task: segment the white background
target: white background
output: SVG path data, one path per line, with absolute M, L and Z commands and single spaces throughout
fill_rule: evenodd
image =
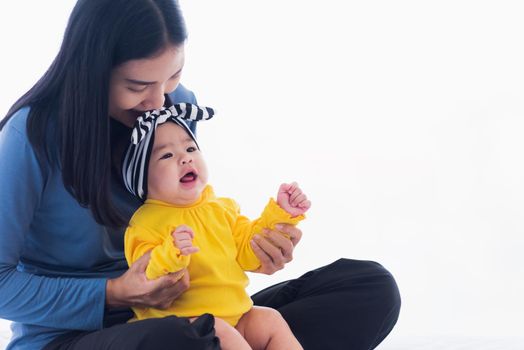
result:
M 189 33 L 183 83 L 197 94 L 200 103 L 217 108 L 218 117 L 199 126 L 199 139 L 206 155 L 216 193 L 236 198 L 247 215 L 255 217 L 282 181 L 298 180 L 314 204 L 302 226 L 304 236 L 291 265 L 273 276 L 253 276 L 251 292 L 343 257 L 379 261 L 395 275 L 404 301 L 398 325 L 391 336 L 480 336 L 509 337 L 524 333 L 522 319 L 524 308 L 524 217 L 524 5 L 519 1 L 350 1 L 268 0 L 255 2 L 236 0 L 182 0 Z M 74 0 L 36 1 L 20 0 L 0 3 L 0 39 L 1 55 L 0 114 L 4 115 L 10 105 L 39 78 L 56 54 Z

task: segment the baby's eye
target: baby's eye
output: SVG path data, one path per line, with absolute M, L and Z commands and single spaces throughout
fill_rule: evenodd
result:
M 173 157 L 173 154 L 169 152 L 164 154 L 159 158 L 162 159 L 167 159 Z
M 193 152 L 197 151 L 197 148 L 193 146 L 189 146 L 191 147 L 188 147 L 186 151 L 189 152 Z

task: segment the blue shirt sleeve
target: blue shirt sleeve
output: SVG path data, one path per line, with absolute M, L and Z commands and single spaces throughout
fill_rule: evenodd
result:
M 26 135 L 25 128 L 27 116 L 29 109 L 25 108 L 16 113 L 0 132 L 0 273 L 0 317 L 17 322 L 62 329 L 92 330 L 102 328 L 105 300 L 105 278 L 70 278 L 45 276 L 23 272 L 19 267 L 20 258 L 30 239 L 28 235 L 35 210 L 39 204 L 46 182 L 45 170 L 40 165 Z

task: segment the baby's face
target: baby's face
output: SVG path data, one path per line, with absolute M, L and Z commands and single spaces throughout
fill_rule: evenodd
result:
M 172 122 L 167 122 L 157 127 L 155 135 L 155 139 L 152 153 L 150 157 L 148 179 L 148 193 L 147 198 L 159 200 L 177 205 L 189 205 L 197 201 L 207 183 L 208 175 L 205 162 L 195 143 L 183 128 Z

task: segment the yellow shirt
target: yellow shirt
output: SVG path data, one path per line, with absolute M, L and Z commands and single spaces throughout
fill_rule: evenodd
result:
M 208 185 L 197 202 L 189 206 L 177 206 L 157 200 L 148 200 L 135 212 L 125 233 L 125 254 L 129 266 L 147 252 L 151 250 L 151 259 L 146 270 L 147 279 L 155 279 L 166 274 L 188 267 L 190 279 L 190 288 L 172 303 L 170 308 L 164 310 L 149 308 L 133 308 L 137 319 L 142 319 L 175 315 L 182 317 L 194 317 L 207 312 L 225 320 L 234 326 L 243 314 L 249 310 L 253 304 L 245 289 L 248 284 L 248 279 L 244 271 L 256 270 L 260 264 L 249 243 L 254 234 L 260 233 L 263 228 L 273 228 L 276 223 L 298 224 L 305 216 L 292 217 L 271 198 L 260 218 L 252 221 L 240 214 L 239 207 L 234 200 L 227 198 L 217 198 L 214 194 L 212 188 Z M 191 227 L 195 235 L 193 244 L 201 250 L 190 256 L 181 256 L 178 249 L 174 244 L 171 234 L 181 224 Z

